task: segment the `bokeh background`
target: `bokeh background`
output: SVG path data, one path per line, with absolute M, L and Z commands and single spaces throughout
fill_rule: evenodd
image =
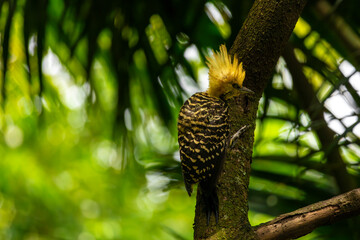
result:
M 195 197 L 188 198 L 182 182 L 177 143 L 176 120 L 180 106 L 191 94 L 207 89 L 207 70 L 204 59 L 223 42 L 230 48 L 254 1 L 134 0 L 130 1 L 62 0 L 0 0 L 0 239 L 74 239 L 83 240 L 106 239 L 192 239 Z M 288 61 L 281 56 L 259 106 L 250 185 L 249 214 L 253 226 L 269 220 L 278 215 L 336 195 L 359 186 L 360 127 L 359 123 L 360 105 L 360 20 L 358 0 L 334 1 L 309 1 L 291 36 L 289 48 L 295 51 L 296 60 Z M 320 228 L 301 239 L 360 239 L 360 231 L 355 219 Z M 300 78 L 289 71 L 291 64 L 303 74 Z M 306 94 L 300 89 L 306 85 Z

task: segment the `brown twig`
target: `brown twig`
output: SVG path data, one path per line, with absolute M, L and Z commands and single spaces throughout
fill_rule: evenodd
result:
M 259 239 L 266 240 L 276 239 L 277 240 L 299 238 L 297 237 L 303 236 L 311 232 L 318 227 L 330 224 L 343 219 L 360 214 L 360 188 L 324 201 L 319 202 L 286 214 L 281 215 L 273 220 L 255 227 L 254 228 Z

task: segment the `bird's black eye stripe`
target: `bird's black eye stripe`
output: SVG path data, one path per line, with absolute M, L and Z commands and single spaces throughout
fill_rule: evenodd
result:
M 240 89 L 240 86 L 238 84 L 234 83 L 233 85 L 232 83 L 232 87 L 236 89 Z

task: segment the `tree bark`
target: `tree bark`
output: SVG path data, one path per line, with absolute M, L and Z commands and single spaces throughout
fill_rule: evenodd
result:
M 311 232 L 319 226 L 327 225 L 346 218 L 360 214 L 360 188 L 358 188 L 349 192 L 324 201 L 319 202 L 297 210 L 293 212 L 281 215 L 273 220 L 258 226 L 254 228 L 259 239 L 266 240 L 271 240 L 294 239 L 305 235 Z
M 248 190 L 254 134 L 256 115 L 259 101 L 283 48 L 287 42 L 307 0 L 256 0 L 229 53 L 235 55 L 243 64 L 246 74 L 244 85 L 254 91 L 255 95 L 245 95 L 228 102 L 232 135 L 241 127 L 248 124 L 248 129 L 237 142 L 234 148 L 227 151 L 224 166 L 218 184 L 219 206 L 219 222 L 216 226 L 213 217 L 208 227 L 206 223 L 206 218 L 198 197 L 197 200 L 194 229 L 194 239 L 258 239 L 248 220 Z

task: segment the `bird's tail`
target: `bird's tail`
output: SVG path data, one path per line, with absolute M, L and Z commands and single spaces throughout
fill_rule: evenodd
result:
M 216 188 L 216 186 L 210 186 L 205 182 L 200 182 L 199 186 L 200 186 L 201 193 L 201 197 L 206 215 L 207 219 L 207 225 L 209 225 L 211 215 L 214 214 L 215 218 L 216 224 L 218 223 L 219 213 L 219 202 L 217 193 Z

